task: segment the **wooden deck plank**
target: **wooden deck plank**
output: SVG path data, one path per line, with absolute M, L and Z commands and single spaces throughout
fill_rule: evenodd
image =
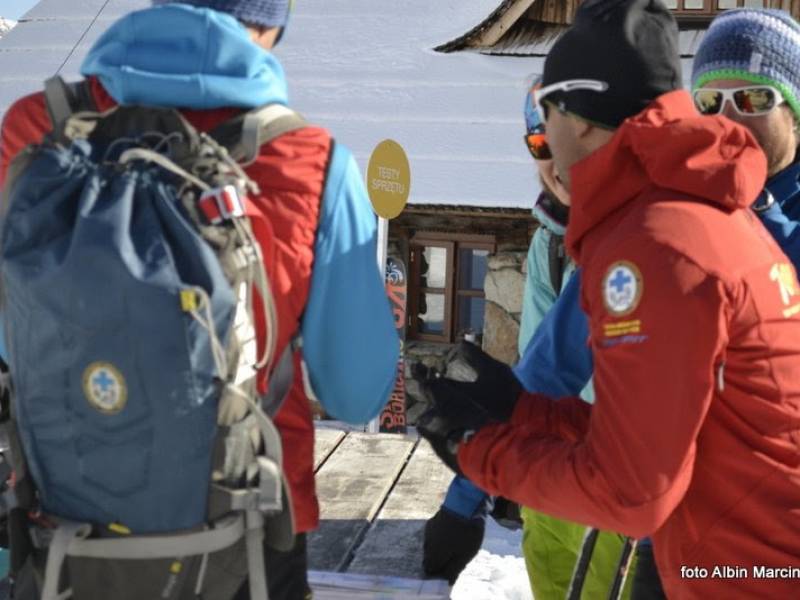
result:
M 354 600 L 359 598 L 372 599 L 379 598 L 383 600 L 446 600 L 449 596 L 449 587 L 445 581 L 426 581 L 386 577 L 368 576 L 326 572 L 309 571 L 309 582 L 314 592 L 314 600 Z
M 423 440 L 418 446 L 387 501 L 359 547 L 347 572 L 369 575 L 388 575 L 396 577 L 420 578 L 424 576 L 421 564 L 425 521 L 438 511 L 454 474 L 437 457 L 427 442 Z
M 347 435 L 347 432 L 338 429 L 318 428 L 315 431 L 314 460 L 314 470 L 317 471 L 339 444 L 343 438 Z
M 321 524 L 319 529 L 309 535 L 308 544 L 310 569 L 332 571 L 340 570 L 348 559 L 351 551 L 360 540 L 364 532 L 376 515 L 415 445 L 413 438 L 391 434 L 369 434 L 351 432 L 346 437 L 322 466 L 317 475 L 317 491 L 321 507 Z

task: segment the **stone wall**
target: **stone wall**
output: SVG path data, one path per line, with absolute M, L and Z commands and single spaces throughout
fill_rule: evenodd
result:
M 489 258 L 487 275 L 484 288 L 486 299 L 486 307 L 482 348 L 493 357 L 509 364 L 514 364 L 518 358 L 518 339 L 526 274 L 526 252 L 513 247 L 511 248 L 500 248 L 496 254 Z

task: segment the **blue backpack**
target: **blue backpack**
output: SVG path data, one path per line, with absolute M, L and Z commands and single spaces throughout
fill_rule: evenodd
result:
M 43 599 L 57 598 L 65 560 L 74 598 L 197 598 L 231 598 L 249 574 L 252 598 L 266 597 L 261 541 L 283 549 L 291 546 L 293 535 L 278 435 L 270 419 L 292 379 L 290 352 L 274 362 L 275 311 L 262 257 L 247 216 L 246 197 L 258 189 L 240 167 L 256 157 L 262 144 L 305 123 L 283 106 L 265 107 L 223 125 L 216 136 L 197 132 L 176 110 L 121 106 L 102 114 L 88 110 L 78 88 L 55 79 L 47 82 L 46 97 L 55 131 L 41 145 L 30 147 L 14 160 L 3 195 L 0 277 L 5 338 L 12 383 L 12 461 L 16 470 L 19 505 L 35 518 L 27 522 L 32 551 L 46 556 Z M 257 356 L 253 309 L 254 289 L 264 301 L 268 338 L 263 356 Z M 263 367 L 272 373 L 269 398 L 258 398 L 255 373 Z M 222 565 L 234 562 L 241 555 L 233 576 Z M 11 562 L 23 568 L 26 557 Z

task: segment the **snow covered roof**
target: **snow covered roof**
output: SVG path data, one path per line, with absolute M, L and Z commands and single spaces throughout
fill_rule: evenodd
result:
M 496 6 L 496 0 L 358 0 L 305 0 L 298 2 L 286 40 L 276 51 L 286 67 L 294 106 L 310 118 L 331 128 L 339 140 L 352 148 L 363 169 L 371 151 L 383 138 L 395 138 L 408 152 L 412 170 L 411 203 L 516 208 L 529 208 L 539 191 L 534 168 L 523 142 L 523 101 L 528 74 L 542 71 L 542 58 L 487 57 L 475 54 L 441 54 L 432 48 L 479 22 Z
M 523 143 L 522 105 L 528 74 L 541 71 L 543 59 L 436 53 L 433 48 L 477 24 L 498 5 L 496 0 L 331 0 L 305 0 L 297 3 L 287 35 L 276 51 L 288 71 L 292 106 L 314 121 L 330 128 L 340 142 L 351 148 L 363 170 L 374 147 L 384 138 L 393 138 L 406 148 L 412 168 L 411 203 L 529 209 L 539 190 L 535 171 Z M 0 41 L 0 116 L 18 96 L 40 89 L 44 79 L 57 72 L 69 78 L 76 77 L 85 52 L 111 22 L 123 13 L 150 5 L 148 0 L 42 0 L 20 20 L 19 25 Z

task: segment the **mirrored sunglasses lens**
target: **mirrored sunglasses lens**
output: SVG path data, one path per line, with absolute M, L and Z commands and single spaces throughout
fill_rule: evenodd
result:
M 539 160 L 547 160 L 553 157 L 552 156 L 544 134 L 534 133 L 526 136 L 526 141 L 530 152 L 534 159 Z
M 766 87 L 755 87 L 737 91 L 734 94 L 734 101 L 738 109 L 745 114 L 762 114 L 770 111 L 776 106 L 776 98 L 773 90 Z
M 694 95 L 695 104 L 698 110 L 701 114 L 708 115 L 718 114 L 722 108 L 723 98 L 722 92 L 715 90 L 706 90 L 702 89 L 696 91 Z

